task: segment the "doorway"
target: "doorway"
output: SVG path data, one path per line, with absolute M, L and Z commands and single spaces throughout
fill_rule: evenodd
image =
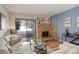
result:
M 16 33 L 20 35 L 24 38 L 36 38 L 36 20 L 34 19 L 26 19 L 16 18 L 15 21 Z

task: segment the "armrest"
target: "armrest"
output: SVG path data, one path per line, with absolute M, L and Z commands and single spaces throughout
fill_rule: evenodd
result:
M 0 48 L 0 54 L 9 54 L 9 52 L 7 48 L 6 49 L 4 48 Z

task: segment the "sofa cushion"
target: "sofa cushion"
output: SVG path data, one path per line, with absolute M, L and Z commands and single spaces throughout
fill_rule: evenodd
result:
M 9 51 L 7 47 L 6 48 L 7 43 L 4 39 L 0 39 L 0 54 L 5 53 L 9 53 Z
M 61 49 L 60 49 L 52 53 L 57 54 L 67 54 L 70 49 L 71 48 L 66 47 Z
M 5 36 L 3 39 L 4 39 L 8 44 L 10 40 L 10 36 Z
M 0 54 L 9 54 L 9 53 L 8 49 L 0 48 Z
M 59 46 L 60 48 L 60 49 L 52 53 L 57 54 L 79 54 L 79 46 L 66 42 L 63 43 L 63 44 Z
M 72 49 L 67 53 L 70 54 L 79 54 L 79 49 L 75 48 L 73 49 Z
M 79 46 L 66 42 L 62 44 L 61 47 L 61 48 L 65 47 L 74 48 L 78 48 L 79 50 Z
M 0 39 L 0 48 L 4 48 L 7 43 L 4 39 Z

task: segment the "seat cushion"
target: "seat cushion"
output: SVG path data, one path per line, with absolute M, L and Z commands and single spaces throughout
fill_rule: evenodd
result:
M 52 53 L 59 54 L 79 54 L 79 46 L 66 42 L 64 42 L 61 46 L 60 44 L 60 49 Z
M 79 46 L 66 42 L 62 44 L 61 47 L 61 48 L 65 47 L 74 48 L 78 48 L 79 50 Z
M 79 49 L 75 48 L 73 49 L 72 49 L 67 53 L 70 54 L 79 54 Z
M 71 48 L 66 47 L 61 49 L 60 49 L 52 53 L 55 54 L 67 54 L 70 49 Z
M 4 39 L 0 39 L 0 48 L 4 48 L 7 43 Z
M 9 53 L 8 49 L 0 48 L 0 54 L 9 54 Z

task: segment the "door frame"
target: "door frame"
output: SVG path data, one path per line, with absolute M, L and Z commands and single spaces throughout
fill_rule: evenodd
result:
M 36 23 L 37 25 L 36 19 L 31 19 L 19 18 L 15 18 L 15 31 L 16 29 L 16 20 L 29 20 L 35 21 L 35 40 L 36 40 L 37 32 L 36 31 L 37 30 L 36 26 L 37 28 Z M 27 25 L 27 21 L 26 22 Z

